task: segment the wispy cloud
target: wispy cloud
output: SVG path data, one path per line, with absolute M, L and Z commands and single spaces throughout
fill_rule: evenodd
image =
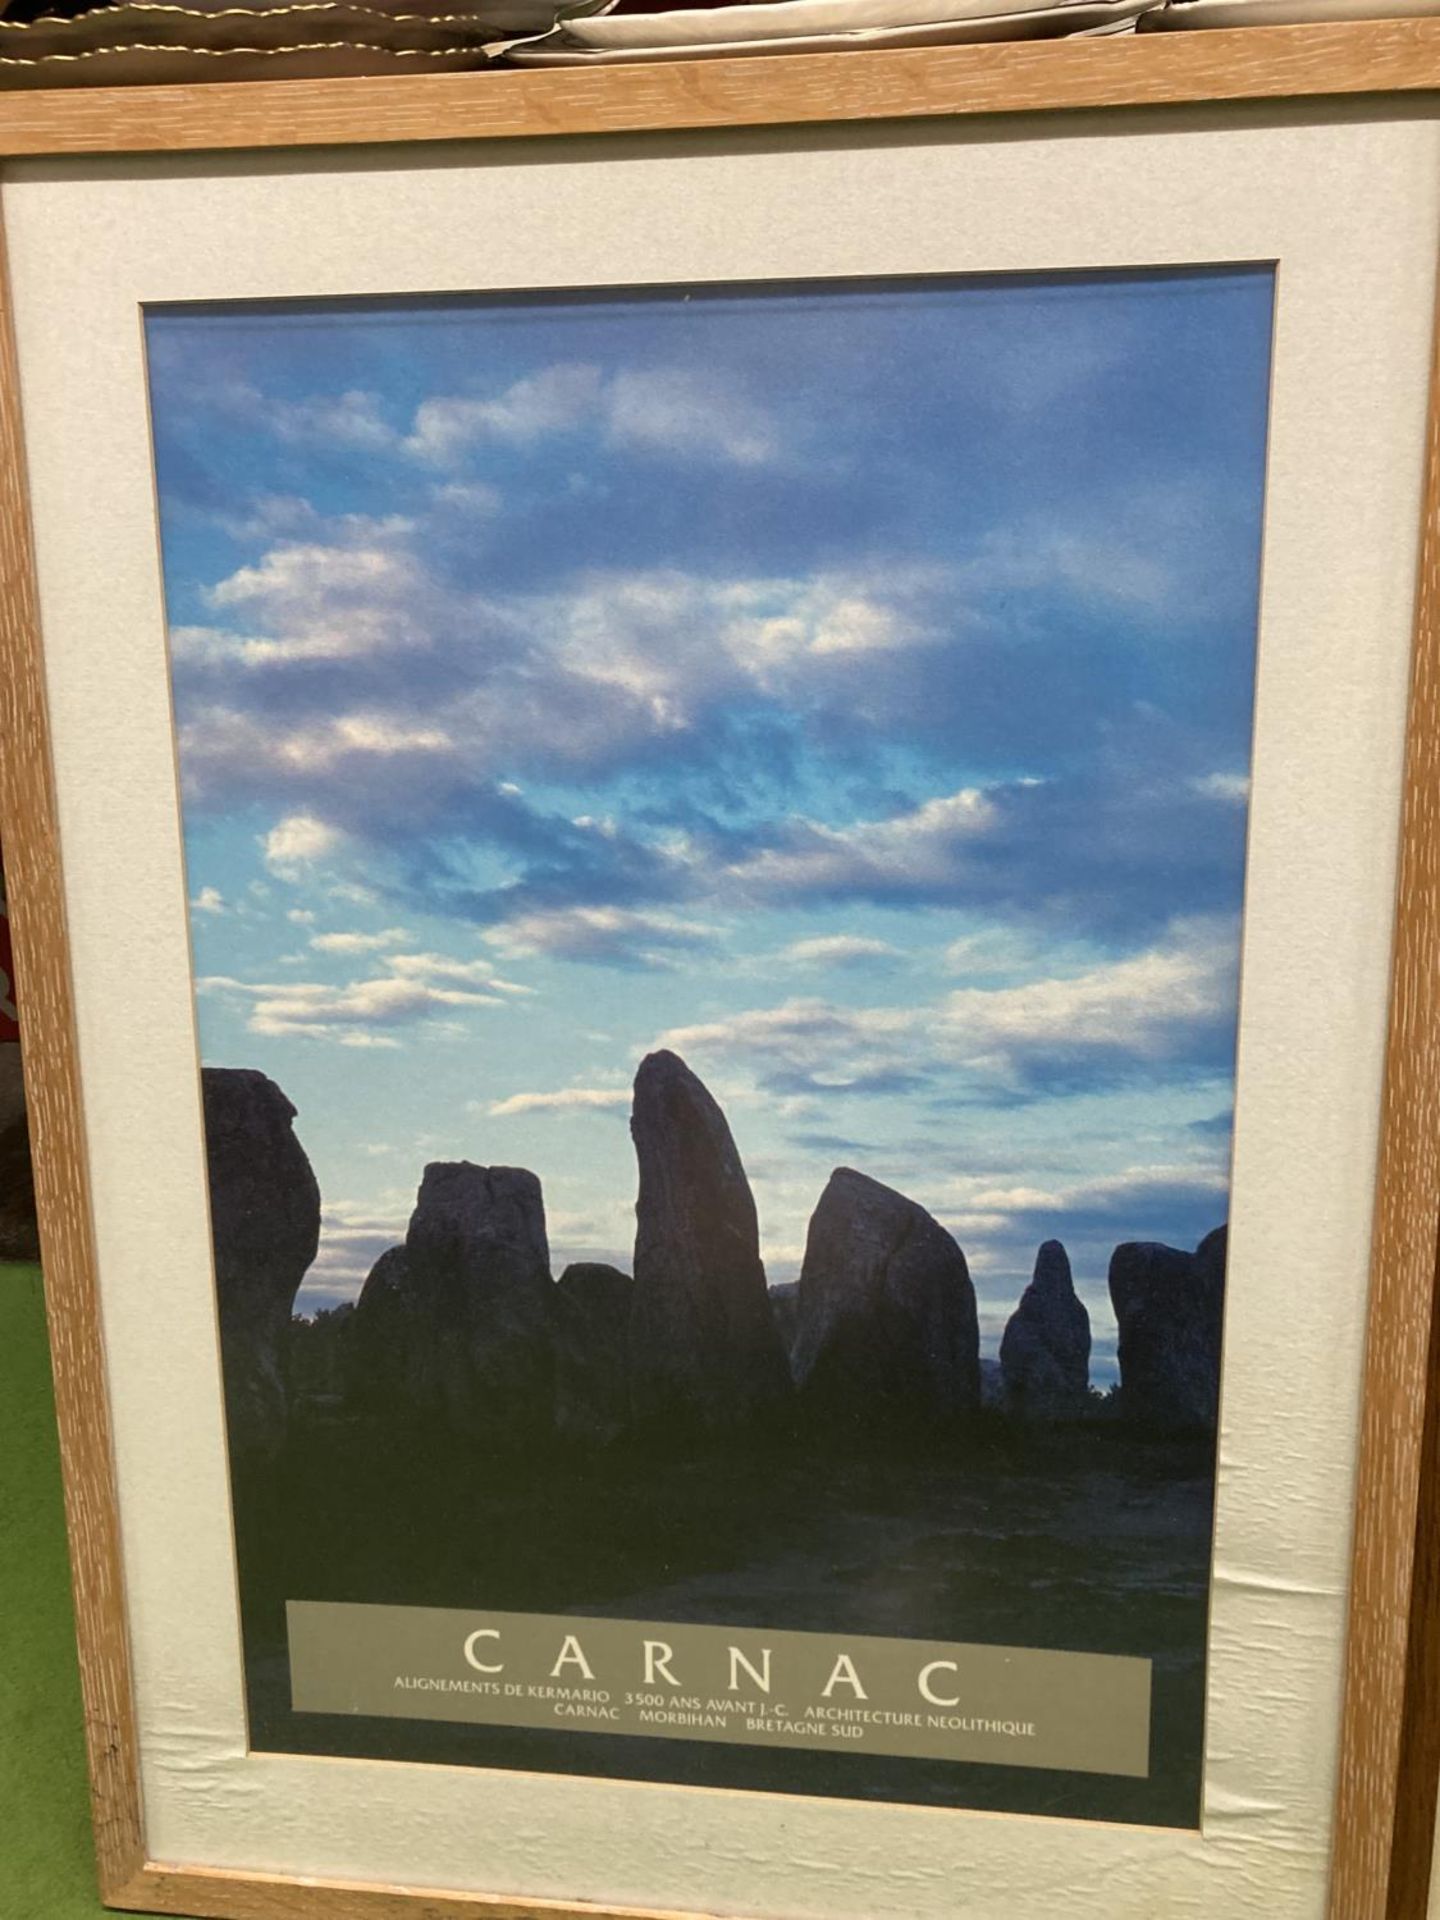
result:
M 780 450 L 774 421 L 754 402 L 713 375 L 691 369 L 622 370 L 608 383 L 604 395 L 606 428 L 611 439 L 621 446 L 662 451 L 672 455 L 722 458 L 742 467 L 760 466 L 776 458 Z
M 485 960 L 465 961 L 438 954 L 421 952 L 386 955 L 385 965 L 403 977 L 480 987 L 488 993 L 513 996 L 532 996 L 536 990 L 529 986 L 504 979 L 494 974 Z
M 1196 791 L 1204 796 L 1242 807 L 1247 803 L 1250 789 L 1250 780 L 1247 774 L 1231 772 L 1213 772 L 1196 778 L 1192 783 Z
M 206 590 L 206 602 L 218 615 L 247 622 L 246 628 L 188 625 L 172 631 L 172 649 L 178 662 L 199 666 L 237 665 L 252 672 L 303 663 L 387 654 L 402 648 L 428 647 L 445 624 L 449 603 L 410 541 L 416 522 L 401 515 L 380 521 L 349 518 L 316 523 L 315 538 L 282 540 L 269 546 L 255 563 L 238 568 Z
M 460 1009 L 504 1005 L 499 996 L 392 977 L 377 977 L 339 985 L 311 982 L 262 983 L 209 975 L 197 981 L 198 990 L 249 1002 L 248 1030 L 267 1037 L 292 1036 L 331 1040 L 350 1047 L 398 1046 L 395 1030 L 414 1027 Z
M 598 368 L 582 364 L 557 364 L 525 377 L 496 394 L 433 397 L 422 402 L 416 411 L 412 428 L 403 443 L 405 451 L 418 460 L 445 465 L 486 440 L 525 445 L 547 436 L 576 428 L 592 414 L 598 404 L 602 382 Z
M 522 1092 L 490 1104 L 484 1111 L 492 1118 L 508 1117 L 541 1112 L 606 1111 L 628 1112 L 632 1100 L 629 1088 L 605 1089 L 572 1087 L 548 1092 Z
M 355 450 L 384 450 L 393 444 L 394 434 L 384 416 L 378 395 L 362 390 L 349 390 L 333 396 L 320 396 L 298 401 L 262 401 L 262 414 L 272 431 L 282 440 L 294 444 L 321 442 Z
M 1023 671 L 997 609 L 1011 622 L 1027 595 L 1079 591 L 1054 555 L 1093 549 L 1073 535 L 1021 560 L 1019 536 L 989 536 L 944 564 L 895 556 L 789 576 L 707 575 L 672 567 L 589 570 L 529 592 L 482 590 L 445 575 L 406 516 L 333 515 L 309 538 L 280 541 L 210 590 L 216 610 L 246 616 L 240 627 L 187 628 L 181 652 L 182 754 L 190 803 L 214 810 L 241 803 L 286 808 L 276 834 L 303 818 L 373 846 L 411 842 L 433 870 L 461 840 L 500 839 L 514 863 L 508 907 L 495 894 L 472 917 L 513 919 L 543 908 L 728 911 L 727 903 L 962 903 L 1084 927 L 1103 913 L 1132 939 L 1151 935 L 1172 907 L 1182 869 L 1193 908 L 1217 905 L 1235 853 L 1237 773 L 1218 775 L 1178 724 L 1159 711 L 1109 714 L 1103 675 L 1076 672 L 1076 651 L 1025 626 Z M 544 815 L 521 788 L 651 777 L 662 764 L 672 779 L 667 802 L 635 814 Z M 932 788 L 947 766 L 976 752 L 1045 769 Z M 824 797 L 839 813 L 775 803 L 796 766 L 825 767 Z M 563 385 L 504 418 L 551 418 L 568 390 Z M 900 740 L 920 763 L 897 792 L 887 778 Z M 1096 564 L 1097 590 L 1126 578 L 1113 555 Z M 713 829 L 737 804 L 755 817 L 741 831 Z
M 818 998 L 798 999 L 668 1031 L 661 1044 L 728 1067 L 743 1065 L 771 1090 L 863 1094 L 935 1085 L 939 1077 L 1024 1089 L 1082 1074 L 1093 1083 L 1108 1073 L 1148 1072 L 1216 1058 L 1233 1029 L 1235 953 L 1233 924 L 1179 923 L 1165 943 L 1133 956 L 1063 976 L 1034 978 L 1014 985 L 961 988 L 930 1004 L 857 1008 Z
M 784 961 L 800 966 L 826 968 L 830 967 L 861 968 L 902 958 L 902 951 L 889 942 L 871 937 L 842 934 L 810 937 L 790 943 L 779 956 Z
M 606 963 L 662 969 L 674 963 L 675 954 L 713 946 L 720 931 L 715 925 L 683 919 L 671 914 L 633 911 L 612 907 L 577 906 L 572 908 L 523 914 L 488 929 L 483 937 L 505 955 L 542 956 L 591 963 Z
M 452 466 L 486 443 L 527 448 L 542 440 L 588 428 L 613 446 L 692 460 L 715 458 L 746 468 L 771 462 L 779 450 L 773 421 L 755 401 L 720 375 L 690 368 L 625 369 L 605 377 L 596 366 L 580 363 L 557 363 L 495 392 L 437 396 L 423 400 L 401 445 L 412 458 L 431 465 Z M 341 415 L 341 430 L 350 426 L 348 416 Z
M 883 819 L 837 828 L 812 820 L 798 820 L 786 828 L 781 842 L 729 867 L 725 879 L 745 894 L 792 899 L 809 896 L 850 897 L 947 888 L 955 880 L 957 859 L 996 822 L 995 804 L 984 791 L 970 786 Z
M 317 952 L 351 955 L 373 952 L 404 943 L 410 936 L 404 928 L 392 927 L 375 932 L 331 932 L 313 936 L 308 945 Z

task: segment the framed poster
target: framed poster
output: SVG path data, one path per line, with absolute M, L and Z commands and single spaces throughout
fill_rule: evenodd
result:
M 8 385 L 17 511 L 8 640 L 32 721 L 8 735 L 6 837 L 35 1107 L 108 1897 L 117 1905 L 221 1914 L 1038 1915 L 1063 1875 L 1078 1911 L 1382 1916 L 1429 1861 L 1396 1806 L 1416 1763 L 1427 1591 L 1415 1577 L 1435 1226 L 1427 485 L 1440 129 L 1427 96 L 1357 116 L 1329 102 L 1086 116 L 869 124 L 842 75 L 1004 78 L 1013 48 L 751 64 L 752 119 L 785 118 L 837 73 L 828 126 L 809 132 L 657 130 L 719 111 L 677 77 L 601 76 L 636 138 L 263 158 L 12 160 L 3 180 L 16 370 Z M 1226 48 L 1317 45 L 1300 31 L 1043 52 L 1057 76 L 1175 75 Z M 536 116 L 576 83 L 551 75 L 470 80 L 435 103 Z M 1397 57 L 1394 29 L 1350 28 L 1351 77 Z M 368 82 L 300 97 L 377 105 Z M 1423 27 L 1402 84 L 1428 85 Z
M 1126 274 L 830 281 L 355 305 L 159 307 L 146 316 L 252 1746 L 1185 1826 L 1197 1819 L 1273 270 L 1210 268 Z

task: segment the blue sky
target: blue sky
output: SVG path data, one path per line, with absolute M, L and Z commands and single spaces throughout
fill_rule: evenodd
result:
M 795 1276 L 809 1213 L 834 1165 L 853 1164 L 927 1204 L 966 1248 L 992 1342 L 1046 1236 L 1067 1241 L 1106 1369 L 1105 1259 L 1121 1238 L 1192 1243 L 1225 1214 L 1272 296 L 1269 271 L 974 280 L 338 307 L 157 310 L 146 323 L 204 1059 L 261 1067 L 289 1092 L 326 1201 L 325 1242 L 301 1304 L 349 1298 L 405 1222 L 427 1158 L 529 1165 L 544 1181 L 554 1257 L 629 1260 L 635 1190 L 626 1094 L 638 1058 L 662 1042 L 682 1052 L 724 1103 L 755 1187 L 771 1280 Z

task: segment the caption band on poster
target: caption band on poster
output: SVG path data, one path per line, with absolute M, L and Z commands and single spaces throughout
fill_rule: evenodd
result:
M 288 1608 L 292 1694 L 295 1711 L 469 1722 L 498 1726 L 830 1750 L 1146 1777 L 1149 1764 L 1151 1662 L 1126 1656 L 863 1636 L 734 1629 L 687 1624 L 293 1601 Z

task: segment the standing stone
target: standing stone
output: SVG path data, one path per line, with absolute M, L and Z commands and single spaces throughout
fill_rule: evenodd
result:
M 292 1423 L 339 1419 L 347 1413 L 353 1398 L 353 1343 L 356 1303 L 346 1302 L 331 1308 L 322 1309 L 310 1318 L 292 1318 L 286 1331 L 282 1355 L 288 1410 Z
M 1128 1243 L 1117 1247 L 1110 1262 L 1109 1287 L 1118 1327 L 1121 1413 L 1125 1420 L 1162 1432 L 1213 1429 L 1217 1421 L 1227 1233 L 1223 1226 L 1205 1237 L 1194 1254 L 1157 1243 Z
M 793 1351 L 799 1323 L 799 1289 L 797 1280 L 770 1285 L 769 1296 L 772 1312 L 783 1347 L 788 1355 Z
M 458 1163 L 434 1163 L 426 1167 L 404 1245 L 383 1255 L 365 1284 L 357 1309 L 357 1359 L 364 1398 L 373 1410 L 438 1424 L 454 1435 L 490 1440 L 520 1437 L 551 1426 L 553 1385 L 552 1327 L 553 1295 L 541 1184 L 529 1170 Z
M 574 1263 L 565 1269 L 555 1287 L 555 1416 L 557 1431 L 571 1439 L 608 1443 L 621 1435 L 629 1421 L 629 1328 L 634 1289 L 631 1277 L 603 1263 Z
M 980 1395 L 982 1407 L 989 1412 L 1005 1412 L 1007 1401 L 1001 1365 L 998 1359 L 982 1356 L 980 1360 Z
M 418 1362 L 423 1348 L 421 1307 L 409 1282 L 409 1260 L 403 1245 L 383 1252 L 368 1275 L 357 1302 L 352 1332 L 352 1394 L 358 1407 L 386 1419 L 411 1412 L 421 1403 L 422 1389 Z
M 317 1181 L 292 1125 L 296 1110 L 274 1081 L 254 1070 L 207 1068 L 201 1073 L 219 1320 L 230 1444 L 235 1455 L 273 1456 L 283 1443 L 288 1418 L 281 1355 L 297 1292 L 319 1246 L 321 1204 Z
M 631 1126 L 639 1167 L 631 1340 L 632 1404 L 639 1420 L 722 1432 L 773 1412 L 790 1397 L 790 1374 L 768 1299 L 753 1196 L 725 1116 L 704 1085 L 675 1054 L 661 1050 L 646 1057 L 636 1075 Z
M 962 1250 L 922 1206 L 863 1174 L 842 1167 L 833 1173 L 810 1223 L 799 1287 L 799 1324 L 793 1359 L 796 1381 L 807 1403 L 848 1424 L 944 1419 L 976 1409 L 980 1402 L 979 1336 L 975 1296 Z
M 1068 1254 L 1060 1241 L 1048 1240 L 1039 1248 L 1031 1281 L 1007 1325 L 1000 1346 L 1000 1361 L 1007 1408 L 1022 1417 L 1045 1420 L 1073 1416 L 1084 1410 L 1087 1400 L 1091 1336 L 1088 1312 L 1075 1293 Z

